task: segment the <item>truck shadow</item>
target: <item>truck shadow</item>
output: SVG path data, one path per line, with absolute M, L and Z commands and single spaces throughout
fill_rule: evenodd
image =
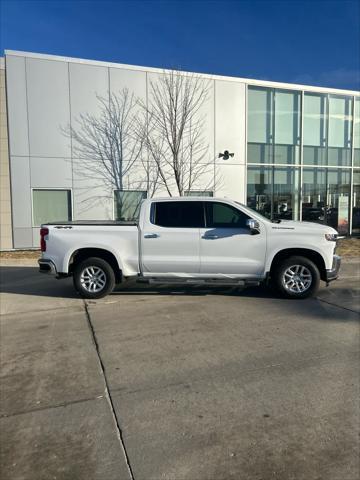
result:
M 245 288 L 233 287 L 215 287 L 172 285 L 156 285 L 138 284 L 134 282 L 119 285 L 109 297 L 113 299 L 132 296 L 177 296 L 200 297 L 213 296 L 264 299 L 269 299 L 278 304 L 284 314 L 288 311 L 290 315 L 303 315 L 310 311 L 317 316 L 331 320 L 354 321 L 359 302 L 359 297 L 355 288 L 349 288 L 345 286 L 327 289 L 322 287 L 317 298 L 302 300 L 284 300 L 269 288 L 263 285 Z M 4 294 L 11 294 L 28 296 L 73 299 L 82 299 L 73 288 L 72 278 L 57 280 L 51 276 L 39 274 L 37 267 L 0 266 L 0 291 Z M 106 302 L 106 299 L 96 300 L 96 303 Z M 264 309 L 267 303 L 263 303 Z M 261 311 L 261 303 L 258 307 Z M 341 302 L 342 297 L 345 301 Z
M 72 279 L 68 278 L 58 280 L 49 275 L 40 274 L 37 267 L 5 266 L 0 266 L 0 289 L 2 293 L 60 298 L 80 298 L 73 286 Z M 142 295 L 170 295 L 179 294 L 194 296 L 215 295 L 236 296 L 241 295 L 246 296 L 268 298 L 275 297 L 275 294 L 263 286 L 247 288 L 241 290 L 237 287 L 212 287 L 200 285 L 187 286 L 181 285 L 150 285 L 137 283 L 133 281 L 128 282 L 117 286 L 111 296 Z

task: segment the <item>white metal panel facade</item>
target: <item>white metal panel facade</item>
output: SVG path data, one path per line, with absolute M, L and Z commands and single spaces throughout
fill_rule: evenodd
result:
M 72 191 L 72 219 L 105 219 L 114 218 L 114 205 L 113 188 L 103 183 L 86 169 L 86 163 L 79 157 L 77 145 L 69 131 L 79 127 L 82 115 L 101 115 L 98 97 L 105 99 L 109 97 L 109 92 L 118 94 L 125 88 L 137 98 L 144 102 L 149 102 L 150 81 L 156 82 L 162 70 L 158 69 L 28 53 L 7 51 L 6 56 L 6 68 L 13 220 L 14 248 L 38 247 L 35 225 L 32 218 L 32 188 L 65 189 Z M 208 99 L 200 113 L 204 119 L 204 137 L 208 145 L 207 159 L 214 165 L 195 186 L 199 191 L 215 181 L 215 195 L 228 197 L 246 203 L 247 142 L 252 140 L 247 137 L 247 85 L 255 85 L 283 89 L 354 95 L 359 95 L 353 92 L 322 88 L 199 74 L 209 85 Z M 136 184 L 136 178 L 140 179 L 141 166 L 137 164 L 132 168 L 130 187 Z M 228 149 L 234 156 L 225 161 L 217 156 Z M 278 121 L 278 125 L 291 121 L 291 117 L 282 116 Z M 311 115 L 316 106 L 311 104 L 304 109 Z M 156 196 L 166 196 L 166 191 L 159 187 Z M 304 137 L 313 135 L 311 128 L 303 132 Z M 287 107 L 287 95 L 282 98 L 284 111 Z M 263 94 L 259 92 L 259 109 L 261 109 Z

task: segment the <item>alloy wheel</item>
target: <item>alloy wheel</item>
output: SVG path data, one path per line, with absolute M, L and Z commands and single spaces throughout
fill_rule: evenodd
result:
M 80 279 L 81 286 L 88 292 L 93 293 L 97 293 L 101 291 L 105 287 L 107 279 L 104 271 L 100 268 L 96 266 L 89 266 L 84 269 L 81 274 Z
M 310 270 L 306 266 L 302 265 L 293 265 L 284 270 L 282 281 L 285 289 L 292 293 L 299 294 L 303 293 L 309 289 L 312 283 L 312 275 Z

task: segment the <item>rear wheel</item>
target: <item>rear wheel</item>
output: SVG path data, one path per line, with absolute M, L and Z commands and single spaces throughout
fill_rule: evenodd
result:
M 115 275 L 112 268 L 108 262 L 100 258 L 93 257 L 84 260 L 75 267 L 73 275 L 73 281 L 76 289 L 83 298 L 94 299 L 105 297 L 107 295 L 113 290 L 115 283 Z
M 273 281 L 276 288 L 282 296 L 289 298 L 306 298 L 315 295 L 319 287 L 320 279 L 320 275 L 318 267 L 310 260 L 308 258 L 299 256 L 293 256 L 282 261 L 275 269 L 273 276 Z

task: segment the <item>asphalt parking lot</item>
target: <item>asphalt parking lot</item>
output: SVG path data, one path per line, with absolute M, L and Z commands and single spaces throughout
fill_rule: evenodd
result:
M 1 479 L 136 480 L 270 480 L 355 480 L 359 478 L 359 263 L 349 262 L 343 266 L 341 279 L 320 291 L 318 298 L 301 301 L 279 299 L 261 287 L 242 291 L 157 288 L 129 288 L 121 290 L 102 300 L 85 302 L 75 295 L 70 279 L 59 281 L 37 273 L 33 266 L 1 266 Z

